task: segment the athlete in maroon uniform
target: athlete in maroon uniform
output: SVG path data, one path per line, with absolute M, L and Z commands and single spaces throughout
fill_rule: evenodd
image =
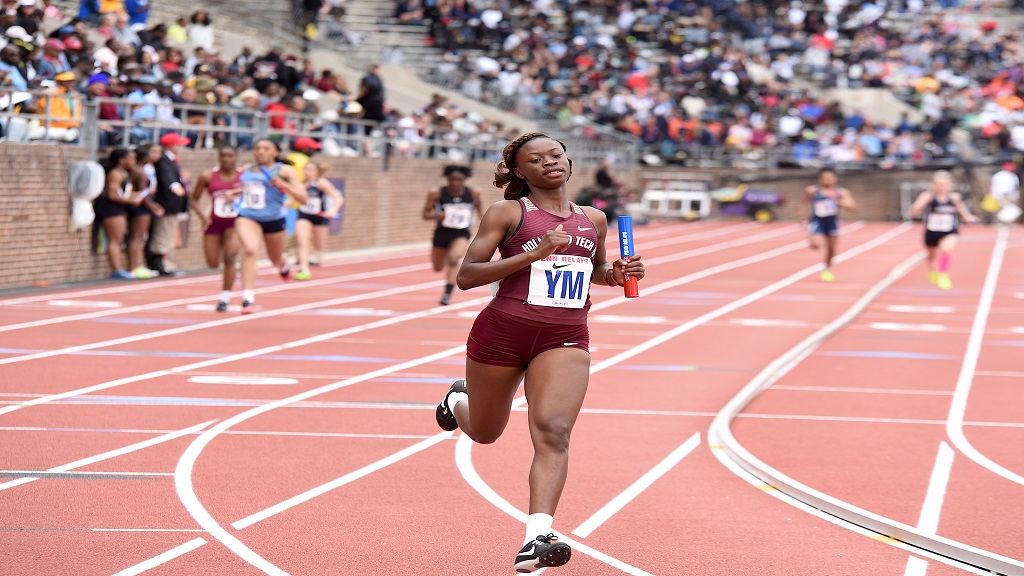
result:
M 477 443 L 492 443 L 501 435 L 509 419 L 511 406 L 519 385 L 525 379 L 530 432 L 535 451 L 529 479 L 530 503 L 524 545 L 513 562 L 517 572 L 532 572 L 542 567 L 561 566 L 569 560 L 571 549 L 552 533 L 553 516 L 566 480 L 569 436 L 581 408 L 589 380 L 589 335 L 586 319 L 589 306 L 589 284 L 622 285 L 626 273 L 642 278 L 645 272 L 639 256 L 608 263 L 604 245 L 608 226 L 604 213 L 594 208 L 578 206 L 568 201 L 566 187 L 572 168 L 562 143 L 539 133 L 528 133 L 507 144 L 496 170 L 494 185 L 504 189 L 504 199 L 489 207 L 456 277 L 461 290 L 501 281 L 495 298 L 478 316 L 468 337 L 466 379 L 455 382 L 437 409 L 437 422 L 444 430 L 460 429 Z M 495 250 L 500 250 L 501 260 L 491 261 Z
M 205 228 L 204 239 L 204 254 L 209 267 L 216 268 L 223 262 L 223 278 L 221 295 L 216 309 L 222 312 L 227 311 L 230 295 L 236 276 L 236 263 L 240 245 L 234 229 L 235 220 L 238 214 L 234 206 L 234 199 L 241 190 L 240 171 L 237 167 L 237 151 L 229 146 L 219 149 L 219 167 L 215 170 L 204 172 L 199 178 L 194 189 L 192 205 Z M 200 201 L 205 191 L 212 198 L 208 214 L 200 209 Z

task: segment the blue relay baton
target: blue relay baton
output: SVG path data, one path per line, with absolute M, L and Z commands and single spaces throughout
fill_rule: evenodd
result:
M 627 257 L 635 256 L 635 248 L 633 236 L 632 216 L 618 216 L 618 228 L 620 255 L 624 261 Z M 625 275 L 624 294 L 625 298 L 636 298 L 639 296 L 638 283 L 638 279 L 634 276 L 627 274 Z

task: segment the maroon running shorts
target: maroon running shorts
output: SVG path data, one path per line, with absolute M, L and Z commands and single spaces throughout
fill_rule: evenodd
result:
M 589 330 L 586 324 L 573 325 L 551 324 L 524 319 L 485 307 L 477 317 L 469 334 L 467 345 L 467 354 L 470 359 L 483 364 L 524 368 L 538 355 L 549 350 L 559 348 L 578 348 L 589 353 Z
M 226 231 L 233 228 L 236 220 L 232 218 L 213 218 L 210 224 L 205 231 L 205 235 L 221 235 Z

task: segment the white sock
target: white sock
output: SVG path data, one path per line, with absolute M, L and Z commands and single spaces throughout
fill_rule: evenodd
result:
M 468 394 L 464 392 L 455 392 L 448 396 L 447 403 L 449 409 L 454 415 L 454 410 L 456 405 L 460 402 L 464 401 L 468 401 Z
M 248 301 L 246 302 L 254 303 L 255 297 L 254 290 L 242 290 L 242 297 L 243 301 Z
M 227 290 L 222 290 L 220 294 L 220 298 L 219 298 L 221 302 L 229 302 L 230 300 L 231 291 Z
M 529 542 L 533 540 L 540 535 L 546 535 L 552 532 L 553 516 L 542 513 L 535 513 L 528 516 L 526 524 L 526 534 L 524 540 L 524 546 Z

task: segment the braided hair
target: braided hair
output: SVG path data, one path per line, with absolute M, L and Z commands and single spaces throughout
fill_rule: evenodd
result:
M 516 166 L 516 155 L 521 147 L 527 142 L 539 138 L 548 138 L 554 140 L 566 151 L 566 144 L 541 132 L 530 132 L 521 135 L 507 144 L 504 148 L 502 154 L 502 160 L 497 163 L 493 184 L 497 188 L 504 189 L 504 199 L 509 200 L 516 200 L 529 195 L 531 191 L 525 179 L 517 177 L 513 170 Z M 570 173 L 573 162 L 569 159 Z

